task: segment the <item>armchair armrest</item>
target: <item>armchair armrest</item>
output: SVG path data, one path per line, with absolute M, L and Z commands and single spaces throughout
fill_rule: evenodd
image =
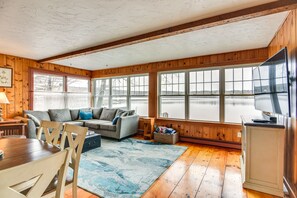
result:
M 120 117 L 117 123 L 117 133 L 119 133 L 119 137 L 120 139 L 128 136 L 133 135 L 138 132 L 138 127 L 139 115 L 132 115 L 130 116 Z

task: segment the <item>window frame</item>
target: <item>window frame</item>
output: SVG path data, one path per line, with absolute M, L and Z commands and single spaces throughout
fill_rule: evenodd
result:
M 29 109 L 34 110 L 33 108 L 34 106 L 34 74 L 49 75 L 63 77 L 63 92 L 60 93 L 64 93 L 64 101 L 65 107 L 63 108 L 68 108 L 67 99 L 67 92 L 68 94 L 67 87 L 67 79 L 68 77 L 73 78 L 88 80 L 88 92 L 91 97 L 91 77 L 83 76 L 73 74 L 69 74 L 64 72 L 53 71 L 49 70 L 34 68 L 29 68 L 29 101 Z M 89 103 L 90 108 L 92 105 L 92 101 L 90 96 L 89 98 L 90 98 Z M 72 93 L 74 92 L 70 92 L 68 93 Z
M 236 68 L 257 67 L 260 63 L 251 63 L 249 64 L 232 65 L 224 66 L 216 66 L 212 67 L 198 68 L 182 70 L 178 70 L 166 71 L 158 72 L 158 78 L 157 76 L 158 82 L 157 81 L 158 90 L 158 94 L 157 92 L 158 98 L 157 117 L 158 119 L 175 120 L 187 121 L 196 122 L 215 123 L 222 124 L 238 124 L 240 123 L 225 122 L 225 96 L 254 96 L 254 94 L 242 94 L 235 94 L 237 95 L 232 94 L 226 95 L 225 92 L 225 70 L 231 68 L 235 69 Z M 185 73 L 185 119 L 169 118 L 161 117 L 160 113 L 161 109 L 161 98 L 163 95 L 161 95 L 161 75 L 163 74 L 174 73 L 179 73 L 181 72 Z M 201 96 L 219 96 L 219 121 L 212 121 L 189 119 L 190 96 Z M 219 94 L 209 94 L 205 95 L 201 94 L 190 94 L 190 72 L 197 71 L 206 71 L 208 70 L 219 70 Z M 171 96 L 182 96 L 184 95 L 164 95 L 166 96 L 170 97 Z

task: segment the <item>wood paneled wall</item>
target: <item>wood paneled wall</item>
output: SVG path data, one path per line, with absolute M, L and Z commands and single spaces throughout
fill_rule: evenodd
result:
M 297 109 L 297 95 L 296 91 L 297 85 L 296 86 L 297 70 L 297 10 L 292 10 L 283 25 L 278 32 L 270 44 L 268 50 L 269 56 L 272 56 L 282 48 L 287 46 L 288 50 L 289 62 L 288 60 L 291 75 L 293 78 L 291 90 L 291 98 L 292 118 L 288 120 L 288 125 L 286 133 L 285 160 L 285 178 L 295 196 L 297 196 Z
M 92 74 L 92 78 L 96 78 L 116 76 L 127 75 L 131 74 L 152 73 L 156 73 L 161 71 L 178 70 L 198 68 L 223 66 L 254 63 L 262 62 L 267 59 L 268 55 L 267 48 L 261 48 L 259 49 L 248 50 L 226 53 L 218 54 L 202 56 L 195 57 L 175 60 L 166 61 L 130 66 L 93 71 Z
M 219 54 L 204 56 L 183 59 L 167 61 L 131 66 L 101 70 L 99 70 L 92 72 L 92 78 L 108 77 L 134 74 L 149 73 L 149 116 L 158 118 L 157 111 L 158 107 L 157 96 L 158 98 L 157 76 L 158 72 L 163 71 L 179 70 L 208 67 L 213 67 L 244 64 L 257 63 L 262 62 L 268 58 L 267 48 L 262 48 L 260 49 L 248 50 L 242 51 Z M 179 132 L 181 136 L 187 139 L 187 141 L 191 140 L 195 141 L 200 140 L 209 140 L 214 141 L 216 145 L 221 145 L 220 143 L 234 143 L 238 145 L 240 144 L 241 138 L 237 137 L 237 133 L 241 130 L 241 126 L 234 124 L 206 123 L 208 122 L 196 122 L 175 120 L 161 119 L 156 119 L 156 125 L 165 125 L 173 127 Z M 140 119 L 140 129 L 142 129 L 142 122 Z
M 5 92 L 10 103 L 11 104 L 3 105 L 2 104 L 4 117 L 11 118 L 18 115 L 22 115 L 23 110 L 29 109 L 29 68 L 35 68 L 53 71 L 62 72 L 75 75 L 91 77 L 91 72 L 86 70 L 79 69 L 53 64 L 46 63 L 44 64 L 37 63 L 36 61 L 29 59 L 13 56 L 8 55 L 0 54 L 0 67 L 7 67 L 13 69 L 13 88 L 0 88 L 0 92 Z

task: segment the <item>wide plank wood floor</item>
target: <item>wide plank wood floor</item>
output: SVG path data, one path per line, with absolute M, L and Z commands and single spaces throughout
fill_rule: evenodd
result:
M 243 189 L 241 183 L 240 163 L 239 159 L 240 155 L 240 151 L 236 150 L 190 143 L 182 142 L 176 144 L 189 147 L 151 186 L 143 196 L 143 198 L 198 198 L 211 197 L 238 198 L 242 197 L 249 198 L 275 198 L 275 196 L 270 195 L 250 190 Z M 78 198 L 97 198 L 98 196 L 92 194 L 82 189 L 78 189 Z M 68 198 L 72 197 L 71 189 L 65 192 L 65 197 Z

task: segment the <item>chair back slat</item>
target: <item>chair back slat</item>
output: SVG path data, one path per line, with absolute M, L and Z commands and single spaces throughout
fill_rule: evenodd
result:
M 73 149 L 69 148 L 45 158 L 35 161 L 30 162 L 22 165 L 6 169 L 0 171 L 0 178 L 6 178 L 4 179 L 0 179 L 0 197 L 18 198 L 31 197 L 41 197 L 44 192 L 58 171 L 59 173 L 59 178 L 55 197 L 64 197 L 64 189 L 66 177 L 67 168 L 71 157 L 72 150 Z M 22 194 L 12 188 L 13 186 L 30 180 L 37 177 L 36 182 L 26 194 Z
M 62 123 L 58 122 L 48 121 L 42 120 L 40 126 L 38 130 L 37 137 L 37 139 L 41 140 L 41 137 L 43 133 L 45 137 L 45 141 L 50 144 L 54 145 L 58 145 L 58 140 L 60 136 L 60 132 L 62 131 L 63 125 Z

